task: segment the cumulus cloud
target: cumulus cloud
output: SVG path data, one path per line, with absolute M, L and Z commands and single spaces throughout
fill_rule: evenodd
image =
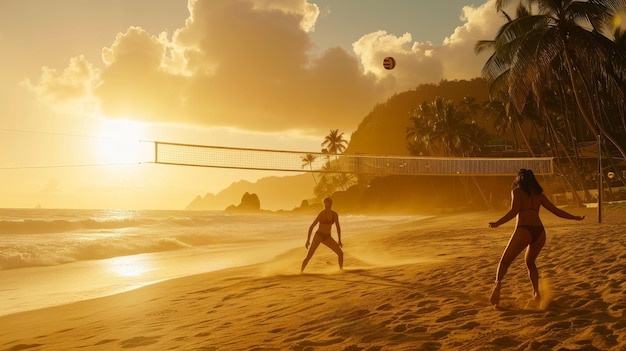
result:
M 353 44 L 353 50 L 359 58 L 365 72 L 370 72 L 377 76 L 380 80 L 385 81 L 388 88 L 398 92 L 414 88 L 421 83 L 437 82 L 443 78 L 444 68 L 440 59 L 434 55 L 436 47 L 429 42 L 421 43 L 413 42 L 411 34 L 407 33 L 400 37 L 389 34 L 385 31 L 377 31 L 363 36 Z M 386 70 L 381 64 L 386 56 L 394 57 L 397 66 L 392 70 Z
M 414 88 L 419 84 L 438 82 L 442 80 L 471 79 L 480 76 L 481 69 L 487 58 L 487 52 L 480 55 L 474 55 L 474 45 L 478 40 L 491 39 L 495 36 L 497 29 L 504 23 L 502 18 L 495 11 L 495 0 L 491 0 L 477 8 L 466 6 L 462 9 L 461 19 L 465 24 L 456 28 L 452 34 L 444 40 L 443 45 L 435 45 L 430 42 L 413 42 L 410 32 L 398 37 L 382 31 L 366 34 L 353 44 L 354 51 L 357 55 L 365 71 L 374 73 L 379 79 L 393 80 L 393 84 L 389 88 L 395 91 L 404 91 Z M 396 68 L 392 71 L 385 71 L 381 64 L 385 56 L 393 56 L 396 61 Z
M 254 6 L 259 9 L 272 9 L 294 14 L 300 16 L 300 28 L 306 32 L 310 32 L 314 30 L 315 24 L 320 13 L 319 7 L 315 4 L 309 3 L 305 0 L 254 0 Z
M 42 73 L 38 82 L 34 83 L 28 79 L 22 82 L 22 85 L 32 90 L 41 101 L 51 106 L 56 110 L 63 111 L 80 111 L 91 110 L 96 101 L 92 93 L 99 81 L 99 71 L 82 56 L 78 56 L 71 59 L 68 67 L 61 71 L 47 67 L 42 67 Z
M 103 113 L 112 118 L 119 118 L 138 119 L 153 122 L 182 119 L 183 113 L 182 108 L 183 90 L 189 83 L 188 78 L 176 72 L 174 60 L 166 60 L 170 45 L 164 33 L 157 37 L 150 35 L 142 29 L 137 27 L 131 27 L 124 34 L 119 34 L 111 47 L 103 49 L 102 58 L 105 66 L 100 75 L 100 83 L 94 91 L 95 96 L 99 99 Z
M 469 79 L 480 75 L 480 71 L 488 58 L 488 53 L 483 53 L 479 55 L 471 55 L 468 53 L 473 53 L 475 43 L 479 40 L 486 40 L 494 38 L 498 29 L 504 24 L 504 19 L 495 10 L 495 1 L 489 1 L 478 8 L 474 8 L 469 6 L 464 6 L 461 18 L 465 23 L 464 25 L 456 28 L 453 34 L 445 39 L 439 53 L 444 62 L 445 70 L 445 76 L 449 78 L 454 77 L 460 79 Z
M 339 46 L 317 54 L 309 35 L 320 13 L 318 6 L 305 0 L 239 0 L 219 1 L 189 0 L 190 15 L 184 26 L 170 35 L 166 32 L 153 35 L 138 27 L 132 27 L 117 36 L 111 46 L 102 50 L 102 68 L 97 69 L 82 57 L 72 59 L 68 68 L 60 72 L 45 67 L 37 84 L 27 81 L 27 85 L 45 101 L 56 104 L 69 101 L 97 101 L 98 108 L 109 118 L 125 118 L 156 122 L 170 122 L 206 126 L 226 126 L 266 132 L 296 130 L 326 132 L 330 129 L 353 130 L 374 105 L 395 93 L 444 79 L 468 79 L 478 76 L 485 59 L 474 57 L 473 46 L 477 40 L 492 38 L 502 21 L 495 13 L 493 0 L 478 8 L 465 7 L 461 16 L 465 23 L 447 38 L 442 45 L 414 42 L 409 32 L 397 38 L 383 30 L 365 34 L 353 45 L 353 53 Z M 394 56 L 398 63 L 396 69 L 388 71 L 381 66 L 384 56 Z

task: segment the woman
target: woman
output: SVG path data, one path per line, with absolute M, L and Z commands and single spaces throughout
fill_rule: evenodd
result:
M 543 190 L 531 170 L 520 169 L 516 179 L 513 183 L 513 188 L 511 192 L 512 200 L 511 209 L 498 221 L 488 223 L 491 228 L 497 227 L 517 216 L 516 228 L 499 262 L 495 282 L 490 299 L 491 304 L 498 305 L 500 298 L 501 283 L 511 263 L 526 248 L 525 260 L 533 290 L 533 296 L 536 302 L 540 300 L 539 286 L 538 282 L 539 276 L 535 261 L 546 241 L 546 236 L 544 228 L 539 216 L 539 210 L 542 206 L 557 216 L 566 219 L 582 220 L 585 216 L 576 216 L 558 208 L 543 194 Z
M 318 214 L 316 218 L 310 226 L 308 232 L 307 240 L 305 246 L 308 250 L 307 254 L 302 263 L 301 274 L 315 252 L 320 243 L 323 243 L 336 253 L 338 257 L 338 261 L 340 269 L 343 269 L 343 255 L 341 237 L 341 229 L 337 213 L 331 209 L 332 205 L 332 201 L 329 197 L 323 200 L 325 208 Z M 337 229 L 338 243 L 331 236 L 331 229 L 334 223 Z M 311 235 L 314 228 L 319 222 L 319 226 L 311 243 L 310 241 Z

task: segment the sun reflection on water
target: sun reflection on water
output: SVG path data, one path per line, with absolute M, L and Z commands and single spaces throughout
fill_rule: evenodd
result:
M 111 272 L 119 276 L 126 277 L 138 277 L 143 275 L 150 271 L 152 267 L 151 266 L 150 260 L 146 259 L 146 257 L 138 255 L 132 256 L 125 256 L 113 258 L 108 261 L 109 269 Z

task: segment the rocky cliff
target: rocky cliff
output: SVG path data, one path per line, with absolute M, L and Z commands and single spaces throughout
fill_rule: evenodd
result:
M 199 195 L 185 208 L 188 210 L 223 210 L 229 206 L 240 202 L 242 195 L 247 192 L 256 194 L 262 200 L 261 209 L 266 210 L 290 210 L 301 205 L 303 199 L 311 199 L 313 196 L 313 189 L 315 185 L 312 175 L 309 172 L 304 174 L 288 175 L 281 177 L 274 176 L 260 179 L 254 183 L 246 181 L 241 181 L 233 183 L 227 188 L 216 194 L 208 193 L 203 197 Z

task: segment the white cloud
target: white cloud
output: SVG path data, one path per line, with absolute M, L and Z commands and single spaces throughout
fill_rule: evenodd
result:
M 488 57 L 486 52 L 480 55 L 473 55 L 475 43 L 480 40 L 493 39 L 498 29 L 504 24 L 504 19 L 495 11 L 495 1 L 492 0 L 477 8 L 465 6 L 461 18 L 465 23 L 463 26 L 457 27 L 452 35 L 446 38 L 439 52 L 444 62 L 446 78 L 454 77 L 460 79 L 468 79 L 479 76 L 483 65 Z
M 310 3 L 306 0 L 254 0 L 254 6 L 259 9 L 279 10 L 286 13 L 290 13 L 300 17 L 300 27 L 303 31 L 308 32 L 313 31 L 319 15 L 320 15 L 320 10 L 316 4 Z
M 320 13 L 319 7 L 304 0 L 240 0 L 218 1 L 189 0 L 190 16 L 183 27 L 170 34 L 164 32 L 154 36 L 139 27 L 131 27 L 124 33 L 118 34 L 111 46 L 102 50 L 102 69 L 96 69 L 81 56 L 71 59 L 69 67 L 61 72 L 45 67 L 38 84 L 26 83 L 43 100 L 57 105 L 64 102 L 97 100 L 97 105 L 106 116 L 129 118 L 153 122 L 171 122 L 210 127 L 233 127 L 245 130 L 275 132 L 295 130 L 324 133 L 330 129 L 353 130 L 374 105 L 395 93 L 411 89 L 422 83 L 436 83 L 443 79 L 469 79 L 478 76 L 485 58 L 475 57 L 473 47 L 477 40 L 492 38 L 502 21 L 495 13 L 494 0 L 478 8 L 464 7 L 462 17 L 466 24 L 457 28 L 442 45 L 414 42 L 410 33 L 397 37 L 382 30 L 364 35 L 353 45 L 354 54 L 337 46 L 314 57 L 314 45 L 309 36 Z M 398 66 L 389 72 L 381 66 L 384 56 L 394 56 Z
M 434 45 L 429 42 L 413 42 L 410 33 L 405 33 L 400 38 L 382 31 L 366 34 L 353 44 L 354 49 L 365 71 L 374 73 L 379 79 L 394 79 L 394 91 L 404 91 L 413 88 L 422 83 L 436 83 L 442 80 L 471 79 L 479 76 L 482 66 L 486 60 L 486 54 L 474 55 L 474 45 L 479 40 L 490 39 L 494 37 L 498 28 L 503 24 L 503 19 L 495 12 L 495 0 L 491 0 L 478 8 L 467 6 L 463 8 L 461 20 L 465 22 L 462 26 L 457 27 L 451 35 L 445 39 L 443 45 Z M 393 56 L 396 60 L 396 68 L 392 71 L 386 71 L 381 64 L 385 56 Z
M 363 36 L 353 44 L 354 51 L 358 56 L 365 71 L 375 74 L 378 78 L 387 82 L 387 86 L 397 92 L 405 91 L 415 87 L 421 83 L 437 82 L 442 79 L 443 71 L 442 63 L 438 58 L 431 56 L 435 47 L 429 42 L 422 43 L 412 42 L 412 37 L 410 33 L 406 33 L 399 38 L 384 31 L 378 31 Z M 394 57 L 397 66 L 392 70 L 386 70 L 383 66 L 383 61 L 386 56 Z M 387 81 L 392 81 L 392 84 Z
M 78 111 L 93 110 L 96 101 L 92 95 L 93 89 L 97 86 L 98 82 L 99 71 L 93 67 L 91 63 L 86 60 L 84 56 L 79 56 L 71 59 L 68 67 L 61 71 L 47 67 L 42 67 L 42 73 L 38 82 L 34 83 L 28 79 L 23 81 L 22 85 L 34 92 L 41 101 L 51 106 L 56 110 L 65 111 Z

